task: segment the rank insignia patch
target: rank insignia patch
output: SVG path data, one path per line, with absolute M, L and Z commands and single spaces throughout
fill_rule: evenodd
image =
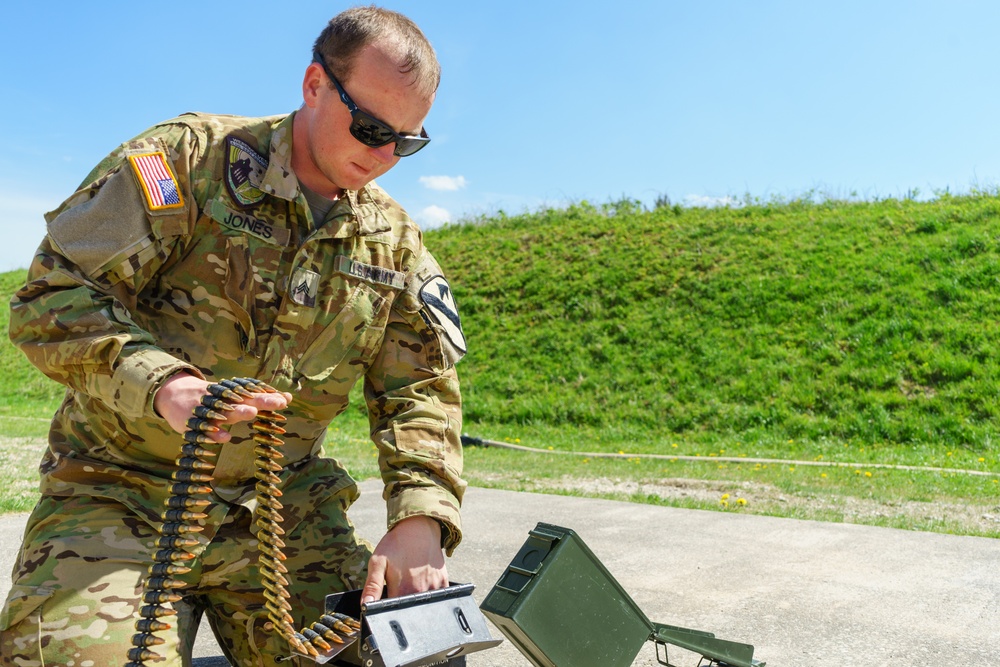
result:
M 178 183 L 163 152 L 154 152 L 132 155 L 128 158 L 144 194 L 149 210 L 154 211 L 184 207 L 183 200 Z
M 227 136 L 227 141 L 225 185 L 234 203 L 238 206 L 245 209 L 250 208 L 261 202 L 266 194 L 260 189 L 269 161 L 243 141 L 233 136 Z
M 290 293 L 292 301 L 298 304 L 309 307 L 315 307 L 320 277 L 318 273 L 300 268 L 295 271 L 290 288 Z
M 421 300 L 425 307 L 422 311 L 435 323 L 441 326 L 449 340 L 461 354 L 465 354 L 467 350 L 467 344 L 462 328 L 456 302 L 449 284 L 443 276 L 439 275 L 431 278 L 421 287 L 419 294 Z

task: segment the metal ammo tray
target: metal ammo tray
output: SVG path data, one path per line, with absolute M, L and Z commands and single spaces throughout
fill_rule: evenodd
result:
M 325 599 L 325 613 L 338 612 L 361 620 L 362 629 L 354 641 L 336 646 L 311 659 L 318 663 L 335 666 L 392 667 L 422 667 L 432 665 L 465 666 L 465 655 L 501 644 L 502 639 L 493 639 L 484 618 L 472 596 L 473 584 L 453 584 L 446 588 L 361 604 L 361 590 L 356 590 L 328 595 Z

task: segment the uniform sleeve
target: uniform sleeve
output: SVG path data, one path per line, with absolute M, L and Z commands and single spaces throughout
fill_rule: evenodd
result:
M 466 350 L 453 297 L 440 269 L 429 253 L 425 251 L 408 277 L 406 287 L 393 306 L 382 346 L 364 380 L 373 439 L 378 449 L 388 511 L 388 529 L 406 517 L 421 515 L 436 518 L 443 526 L 442 545 L 450 555 L 461 539 L 460 505 L 466 484 L 462 479 L 461 402 L 458 377 L 454 366 Z
M 152 396 L 164 378 L 182 369 L 198 371 L 157 347 L 154 335 L 137 325 L 133 317 L 137 304 L 136 295 L 149 283 L 189 229 L 194 207 L 187 191 L 191 142 L 182 130 L 173 129 L 173 138 L 162 134 L 141 137 L 122 146 L 91 173 L 85 184 L 57 210 L 47 214 L 47 233 L 30 266 L 26 285 L 11 298 L 10 339 L 43 374 L 76 390 L 98 398 L 126 418 L 134 419 L 152 415 Z M 146 162 L 167 171 L 145 178 L 131 156 L 154 156 Z

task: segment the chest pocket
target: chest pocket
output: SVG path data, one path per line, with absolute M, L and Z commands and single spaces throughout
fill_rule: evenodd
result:
M 253 325 L 254 298 L 253 281 L 250 257 L 250 249 L 245 238 L 239 236 L 228 239 L 226 262 L 227 272 L 224 289 L 226 298 L 237 322 L 241 348 L 256 353 L 257 345 L 256 331 Z
M 355 357 L 361 365 L 367 364 L 379 346 L 384 334 L 388 300 L 365 283 L 359 283 L 351 292 L 340 311 L 300 356 L 296 371 L 311 381 L 316 382 L 328 380 L 336 376 L 360 376 L 361 369 L 337 372 L 338 367 L 345 361 L 355 361 L 348 356 Z
M 275 303 L 276 299 L 275 290 L 276 273 L 281 262 L 282 248 L 246 235 L 235 235 L 226 238 L 226 273 L 224 285 L 224 295 L 236 321 L 240 347 L 242 351 L 257 357 L 266 346 L 276 311 Z

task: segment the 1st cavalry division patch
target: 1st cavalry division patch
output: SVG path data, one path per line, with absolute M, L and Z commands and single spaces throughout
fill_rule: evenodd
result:
M 183 207 L 183 201 L 178 183 L 163 152 L 156 152 L 131 155 L 128 158 L 145 196 L 147 205 L 150 211 L 156 211 Z
M 458 351 L 460 357 L 467 352 L 467 343 L 463 332 L 455 299 L 447 280 L 442 275 L 437 275 L 426 281 L 420 290 L 419 295 L 424 307 L 421 312 L 426 314 L 436 323 L 442 327 L 449 341 Z

